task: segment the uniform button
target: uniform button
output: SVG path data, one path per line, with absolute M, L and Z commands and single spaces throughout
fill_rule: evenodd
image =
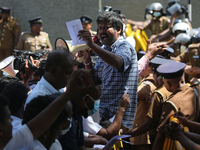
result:
M 5 29 L 3 29 L 3 32 L 5 32 Z
M 6 25 L 3 26 L 6 27 Z
M 4 33 L 1 35 L 4 36 Z
M 138 126 L 138 124 L 135 125 Z
M 4 38 L 1 38 L 1 40 L 4 40 Z

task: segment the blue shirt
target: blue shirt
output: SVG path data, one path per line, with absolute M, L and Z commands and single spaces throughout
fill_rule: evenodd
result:
M 108 119 L 109 119 L 115 115 L 118 107 L 118 103 L 122 96 L 126 90 L 127 86 L 128 88 L 128 93 L 130 97 L 130 106 L 127 108 L 122 121 L 122 125 L 126 127 L 127 128 L 131 129 L 134 121 L 136 111 L 137 103 L 138 71 L 137 55 L 135 50 L 131 45 L 130 43 L 129 43 L 121 37 L 113 44 L 112 44 L 110 48 L 103 46 L 102 48 L 115 54 L 122 57 L 124 61 L 124 66 L 121 68 L 114 68 L 104 62 L 99 58 L 98 57 L 97 62 L 95 68 L 95 72 L 102 80 L 102 89 L 101 91 L 102 93 L 100 97 L 100 113 L 101 117 Z

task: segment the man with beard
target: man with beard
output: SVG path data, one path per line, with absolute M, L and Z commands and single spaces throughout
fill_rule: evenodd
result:
M 2 18 L 0 20 L 0 53 L 0 61 L 1 61 L 5 58 L 11 55 L 11 52 L 13 48 L 17 46 L 17 43 L 19 39 L 20 25 L 19 21 L 11 16 L 10 17 L 10 12 L 11 8 L 5 7 L 1 7 L 1 16 Z
M 99 56 L 96 65 L 94 69 L 96 75 L 100 77 L 102 81 L 102 93 L 100 97 L 100 111 L 101 121 L 110 119 L 116 114 L 117 106 L 118 108 L 118 103 L 124 92 L 128 92 L 130 97 L 130 106 L 126 110 L 122 122 L 123 127 L 131 129 L 134 121 L 136 111 L 137 99 L 137 92 L 138 72 L 138 68 L 137 57 L 135 49 L 132 47 L 130 43 L 123 39 L 122 34 L 123 36 L 123 24 L 122 19 L 119 15 L 114 12 L 105 12 L 98 15 L 97 21 L 100 39 L 104 45 L 101 47 L 94 43 L 91 37 L 91 33 L 86 30 L 80 30 L 78 36 L 79 38 L 84 40 L 89 47 Z M 91 58 L 87 54 L 84 60 L 86 69 L 91 69 L 92 67 Z
M 34 18 L 29 20 L 29 21 L 31 28 L 31 32 L 22 32 L 17 47 L 18 50 L 27 50 L 32 52 L 36 52 L 34 51 L 44 49 L 51 51 L 52 51 L 52 47 L 50 42 L 48 34 L 46 32 L 42 32 L 43 28 L 41 17 L 38 17 Z

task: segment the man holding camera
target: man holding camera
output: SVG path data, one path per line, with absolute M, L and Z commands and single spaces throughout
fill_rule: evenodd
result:
M 37 17 L 35 18 L 29 20 L 29 21 L 31 28 L 31 32 L 22 32 L 17 47 L 18 50 L 27 50 L 32 52 L 36 52 L 36 50 L 40 50 L 43 49 L 47 50 L 52 51 L 52 47 L 50 42 L 48 34 L 46 32 L 42 32 L 43 28 L 41 17 Z

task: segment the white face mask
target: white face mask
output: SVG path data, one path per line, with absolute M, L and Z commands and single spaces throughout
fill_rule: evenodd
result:
M 152 20 L 152 15 L 150 14 L 146 14 L 146 19 L 148 20 Z
M 124 25 L 123 23 L 123 33 L 125 31 L 126 27 L 125 23 Z
M 154 12 L 153 15 L 154 17 L 158 17 L 162 15 L 161 14 L 160 12 Z
M 180 52 L 182 53 L 187 49 L 186 46 L 182 45 L 180 47 Z
M 70 129 L 72 125 L 72 117 L 71 119 L 67 118 L 68 121 L 70 121 L 70 124 L 68 128 L 64 130 L 61 130 L 61 135 L 65 135 Z

